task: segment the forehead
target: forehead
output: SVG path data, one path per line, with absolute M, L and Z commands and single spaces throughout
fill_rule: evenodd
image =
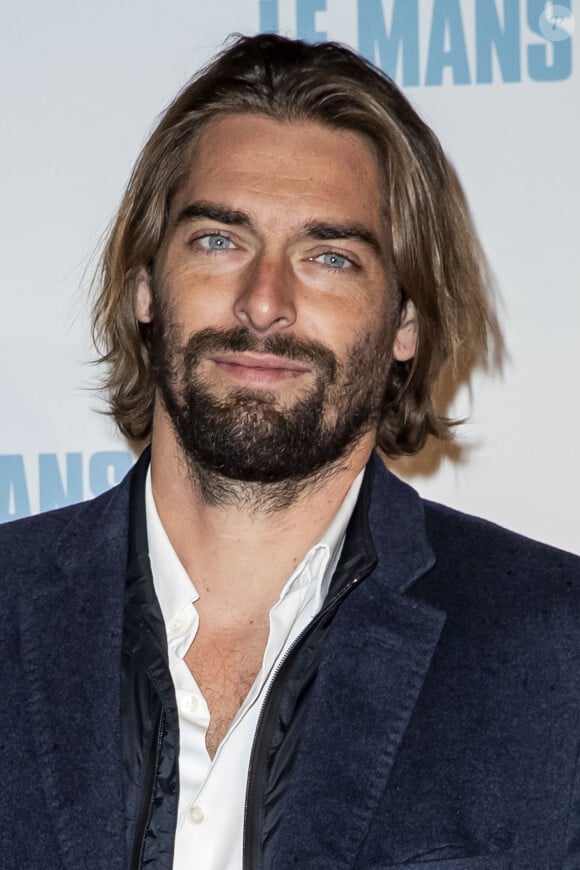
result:
M 381 176 L 374 148 L 364 136 L 353 131 L 332 128 L 316 122 L 278 121 L 265 116 L 241 114 L 228 116 L 209 122 L 201 132 L 186 180 L 175 198 L 174 209 L 181 208 L 191 199 L 213 200 L 244 209 L 253 206 L 268 211 L 270 219 L 288 220 L 299 215 L 365 221 L 376 226 L 383 220 L 381 204 Z

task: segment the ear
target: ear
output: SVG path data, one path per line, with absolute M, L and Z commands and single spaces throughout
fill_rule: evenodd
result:
M 141 268 L 138 273 L 135 280 L 134 297 L 134 310 L 136 318 L 141 323 L 150 323 L 152 320 L 152 296 L 149 273 L 145 268 Z
M 400 324 L 396 333 L 393 345 L 393 356 L 397 361 L 404 362 L 413 358 L 416 352 L 418 333 L 417 313 L 413 302 L 408 299 L 401 313 Z

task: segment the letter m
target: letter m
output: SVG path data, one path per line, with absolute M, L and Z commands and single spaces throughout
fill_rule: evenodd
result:
M 360 53 L 378 66 L 394 80 L 397 76 L 397 69 L 400 56 L 402 71 L 402 86 L 419 86 L 419 45 L 418 0 L 393 0 L 390 28 L 387 28 L 381 0 L 358 0 L 358 45 Z

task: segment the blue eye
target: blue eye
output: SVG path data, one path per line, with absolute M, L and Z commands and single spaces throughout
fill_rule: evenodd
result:
M 338 271 L 346 268 L 351 265 L 351 262 L 345 257 L 333 252 L 327 252 L 329 253 L 322 254 L 319 259 L 321 260 L 326 267 Z
M 226 250 L 234 246 L 231 240 L 220 234 L 216 233 L 217 234 L 208 234 L 199 238 L 198 240 L 202 247 L 214 251 Z

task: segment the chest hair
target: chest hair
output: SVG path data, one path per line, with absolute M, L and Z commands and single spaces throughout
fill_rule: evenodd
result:
M 206 735 L 206 745 L 209 755 L 213 757 L 253 684 L 260 669 L 268 636 L 268 621 L 258 626 L 251 623 L 245 631 L 236 630 L 204 631 L 200 630 L 185 657 L 185 661 L 196 681 L 208 705 L 210 716 L 210 721 Z

